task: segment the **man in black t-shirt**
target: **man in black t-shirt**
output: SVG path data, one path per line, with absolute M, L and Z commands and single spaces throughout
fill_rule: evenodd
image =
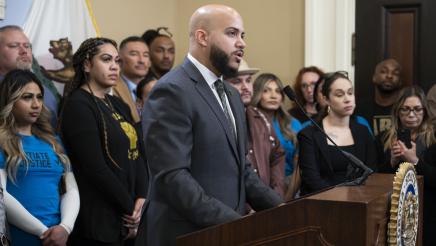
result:
M 402 87 L 401 72 L 401 65 L 394 59 L 390 58 L 382 61 L 376 66 L 373 76 L 374 94 L 372 97 L 362 100 L 357 110 L 358 114 L 364 116 L 368 121 L 372 127 L 375 135 L 391 127 L 391 117 L 390 119 L 392 105 L 393 105 L 397 98 L 398 94 Z

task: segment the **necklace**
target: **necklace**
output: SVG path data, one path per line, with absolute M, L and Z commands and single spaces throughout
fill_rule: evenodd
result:
M 113 106 L 111 102 L 110 98 L 105 95 L 105 97 L 104 98 L 100 98 L 98 97 L 99 100 L 111 111 L 111 115 L 114 119 L 118 121 L 122 120 L 125 121 L 122 115 L 118 113 L 118 112 Z
M 111 102 L 110 98 L 105 95 L 105 98 L 99 98 L 103 103 L 105 105 L 109 108 L 111 112 L 111 116 L 119 123 L 122 130 L 129 140 L 128 158 L 132 160 L 136 160 L 137 159 L 139 155 L 139 151 L 137 147 L 137 143 L 138 137 L 135 129 L 130 123 L 125 120 L 123 116 L 116 111 Z

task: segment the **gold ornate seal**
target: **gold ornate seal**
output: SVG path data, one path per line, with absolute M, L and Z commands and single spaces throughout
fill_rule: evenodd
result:
M 400 164 L 395 176 L 393 184 L 393 192 L 391 196 L 391 201 L 390 220 L 388 226 L 388 244 L 390 245 L 411 246 L 416 244 L 418 229 L 419 210 L 418 189 L 416 174 L 413 164 L 405 162 Z

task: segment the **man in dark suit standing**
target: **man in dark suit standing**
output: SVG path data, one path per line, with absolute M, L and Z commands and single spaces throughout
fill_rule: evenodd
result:
M 146 217 L 138 236 L 138 245 L 147 240 L 148 245 L 175 245 L 178 236 L 210 226 L 228 222 L 239 218 L 245 214 L 247 201 L 255 211 L 278 206 L 283 201 L 276 193 L 262 183 L 246 159 L 246 128 L 244 107 L 237 91 L 221 78 L 235 77 L 245 49 L 243 21 L 240 15 L 232 8 L 221 5 L 207 5 L 196 10 L 190 20 L 190 39 L 189 52 L 182 65 L 171 71 L 161 78 L 152 91 L 144 107 L 142 116 L 146 153 L 154 180 L 150 202 Z

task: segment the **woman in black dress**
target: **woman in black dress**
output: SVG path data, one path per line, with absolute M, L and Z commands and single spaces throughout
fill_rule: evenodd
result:
M 349 152 L 355 156 L 368 166 L 375 166 L 376 158 L 374 145 L 374 141 L 366 127 L 356 122 L 353 116 L 352 117 L 355 107 L 355 100 L 354 89 L 351 82 L 348 78 L 347 72 L 333 72 L 325 75 L 322 91 L 323 96 L 327 105 L 325 112 L 321 112 L 319 123 L 323 129 L 338 146 L 341 150 Z M 301 170 L 302 180 L 301 191 L 302 195 L 314 192 L 348 181 L 347 173 L 350 163 L 348 159 L 337 150 L 333 143 L 328 140 L 323 133 L 314 126 L 310 125 L 302 130 L 297 137 L 300 145 L 299 152 L 299 163 Z
M 148 187 L 148 177 L 140 146 L 140 140 L 134 127 L 128 106 L 119 99 L 109 94 L 110 89 L 118 81 L 120 69 L 118 52 L 114 41 L 104 38 L 91 38 L 84 41 L 74 55 L 73 60 L 75 75 L 74 81 L 66 94 L 67 96 L 61 115 L 61 128 L 63 140 L 71 160 L 72 166 L 80 192 L 81 206 L 75 227 L 70 238 L 69 245 L 124 245 L 125 239 L 135 237 L 145 204 Z

